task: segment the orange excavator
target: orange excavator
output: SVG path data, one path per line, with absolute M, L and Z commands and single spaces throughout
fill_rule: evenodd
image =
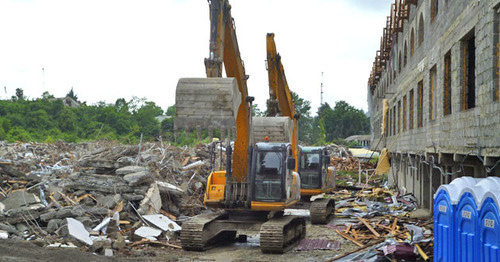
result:
M 301 178 L 301 186 L 302 204 L 309 208 L 311 221 L 312 224 L 325 224 L 332 218 L 334 213 L 335 203 L 333 199 L 323 198 L 317 198 L 309 204 L 311 196 L 329 192 L 335 188 L 335 179 L 333 167 L 329 167 L 330 161 L 330 157 L 324 147 L 299 147 L 297 142 L 298 136 L 298 121 L 299 117 L 296 114 L 292 96 L 287 82 L 283 65 L 281 61 L 281 57 L 277 50 L 273 33 L 268 33 L 266 41 L 267 45 L 267 65 L 269 84 L 269 98 L 267 101 L 267 117 L 264 117 L 267 121 L 260 120 L 258 123 L 254 117 L 254 134 L 258 133 L 263 134 L 276 133 L 277 125 L 271 125 L 273 119 L 285 118 L 293 121 L 292 136 L 292 148 L 294 157 L 297 161 L 295 171 L 298 172 Z M 275 134 L 274 139 L 279 139 L 286 136 L 276 136 Z M 277 128 L 280 130 L 286 130 L 286 128 Z
M 183 223 L 180 236 L 182 247 L 188 250 L 205 250 L 220 242 L 236 240 L 238 232 L 240 240 L 246 236 L 240 232 L 257 231 L 260 235 L 260 246 L 262 251 L 268 253 L 284 253 L 306 236 L 305 217 L 285 215 L 283 211 L 300 201 L 300 178 L 296 172 L 296 158 L 292 144 L 287 142 L 267 142 L 254 139 L 252 126 L 251 105 L 253 98 L 248 95 L 245 70 L 240 54 L 236 36 L 234 20 L 231 15 L 231 6 L 227 0 L 210 0 L 210 47 L 209 58 L 205 59 L 207 78 L 184 78 L 179 80 L 176 91 L 176 117 L 174 122 L 175 128 L 198 129 L 231 128 L 236 125 L 236 138 L 233 146 L 229 143 L 226 148 L 226 170 L 214 171 L 208 176 L 204 201 L 205 206 L 220 209 L 214 213 L 198 215 Z M 222 79 L 222 65 L 224 65 L 227 77 Z

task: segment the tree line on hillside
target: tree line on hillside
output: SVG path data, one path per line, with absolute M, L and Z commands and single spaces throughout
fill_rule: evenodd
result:
M 137 143 L 140 139 L 147 140 L 157 140 L 161 139 L 179 145 L 194 144 L 199 142 L 194 131 L 187 136 L 181 131 L 174 137 L 174 129 L 175 105 L 164 110 L 151 101 L 135 97 L 129 101 L 122 98 L 116 100 L 114 104 L 99 102 L 93 105 L 88 105 L 84 102 L 80 102 L 73 89 L 65 96 L 80 104 L 74 107 L 66 106 L 62 99 L 57 99 L 46 91 L 41 97 L 29 100 L 24 97 L 22 89 L 17 89 L 15 96 L 7 100 L 0 100 L 0 141 L 6 141 L 10 142 L 21 141 L 53 142 L 59 140 L 70 142 L 77 142 L 104 139 L 119 141 L 123 143 Z M 300 115 L 299 124 L 299 140 L 306 144 L 312 145 L 338 141 L 348 136 L 358 134 L 365 134 L 369 132 L 369 119 L 362 110 L 358 110 L 343 101 L 337 102 L 333 108 L 327 103 L 321 105 L 316 116 L 311 116 L 311 109 L 310 102 L 301 98 L 297 94 L 293 93 L 296 111 Z M 253 115 L 266 115 L 255 104 L 252 109 Z M 202 132 L 203 142 L 208 142 L 208 132 Z M 157 120 L 159 116 L 163 116 L 161 121 Z M 216 130 L 215 136 L 219 135 Z

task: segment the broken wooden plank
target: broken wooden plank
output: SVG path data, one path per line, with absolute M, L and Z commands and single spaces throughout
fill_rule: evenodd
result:
M 352 229 L 352 234 L 356 240 L 358 239 L 358 235 L 356 230 L 354 229 Z
M 365 246 L 361 243 L 352 238 L 351 237 L 336 229 L 335 231 L 344 238 L 352 242 L 360 247 L 364 247 Z
M 56 206 L 57 208 L 61 208 L 63 207 L 51 194 L 49 197 Z
M 25 181 L 11 180 L 6 181 L 11 184 L 16 184 L 14 183 L 21 184 L 28 184 L 29 182 L 30 181 Z
M 391 229 L 391 233 L 393 236 L 396 232 L 395 229 L 396 231 L 396 227 L 398 219 L 398 218 L 396 217 L 392 225 Z
M 182 162 L 182 166 L 186 166 L 189 161 L 191 157 L 186 157 L 184 161 Z
M 346 229 L 345 231 L 346 235 L 350 230 L 352 226 L 352 224 L 349 224 Z
M 418 244 L 415 244 L 415 248 L 416 247 L 418 252 L 424 261 L 429 261 L 429 258 L 427 254 L 425 254 L 425 253 Z
M 357 218 L 377 237 L 380 237 L 380 235 L 366 220 L 360 217 Z
M 75 201 L 74 201 L 70 198 L 60 191 L 58 191 L 58 192 L 68 204 L 69 205 L 76 205 Z
M 160 208 L 160 213 L 172 220 L 177 220 L 177 217 L 172 214 L 169 213 L 161 209 Z
M 113 213 L 120 213 L 123 209 L 124 205 L 123 200 L 119 202 L 115 207 L 113 211 Z

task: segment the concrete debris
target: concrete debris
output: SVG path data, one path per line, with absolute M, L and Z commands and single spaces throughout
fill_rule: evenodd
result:
M 146 215 L 142 217 L 157 227 L 164 231 L 173 231 L 177 232 L 181 230 L 181 227 L 176 223 L 164 215 L 158 214 L 154 215 Z
M 148 171 L 146 167 L 140 166 L 125 166 L 125 167 L 117 169 L 115 172 L 116 175 L 125 175 L 133 173 L 141 172 L 145 172 Z
M 142 172 L 131 173 L 124 176 L 123 179 L 131 186 L 135 186 L 140 185 L 146 183 L 152 179 L 150 173 L 147 171 L 140 171 Z
M 157 238 L 162 232 L 161 230 L 151 227 L 146 226 L 142 226 L 135 231 L 134 234 L 143 238 L 146 238 L 152 240 L 156 240 L 156 236 Z
M 155 214 L 159 213 L 162 207 L 162 200 L 160 196 L 160 192 L 158 187 L 156 183 L 153 183 L 146 193 L 145 198 L 141 201 L 140 206 L 138 212 L 142 215 L 151 214 Z
M 67 218 L 66 220 L 67 224 L 68 234 L 78 240 L 88 245 L 92 245 L 93 241 L 90 237 L 89 233 L 81 222 L 75 219 L 71 218 Z
M 8 239 L 9 235 L 10 234 L 6 231 L 2 230 L 0 230 L 0 239 Z
M 123 145 L 111 142 L 101 141 L 75 144 L 57 142 L 52 144 L 34 143 L 0 143 L 0 230 L 2 238 L 34 240 L 44 243 L 59 243 L 51 246 L 72 246 L 71 242 L 87 244 L 95 254 L 109 253 L 111 249 L 120 250 L 131 245 L 133 235 L 124 232 L 137 232 L 154 240 L 162 241 L 163 245 L 177 248 L 180 225 L 187 217 L 195 215 L 206 209 L 203 205 L 203 196 L 205 184 L 211 169 L 209 145 L 200 144 L 192 148 L 185 147 L 181 148 L 159 143 L 142 143 L 140 151 L 138 145 Z M 181 184 L 187 184 L 186 191 L 181 188 Z M 177 244 L 168 244 L 169 239 Z
M 34 194 L 28 193 L 24 191 L 15 191 L 10 194 L 3 200 L 2 201 L 3 206 L 4 206 L 3 210 L 9 210 L 16 209 L 22 207 L 29 207 L 32 209 L 36 209 L 42 207 L 40 204 L 40 199 Z
M 200 160 L 198 161 L 197 161 L 193 163 L 183 167 L 182 169 L 185 170 L 189 170 L 194 169 L 198 167 L 200 167 L 204 165 L 204 162 Z
M 113 250 L 108 248 L 109 249 L 105 249 L 104 251 L 104 255 L 107 257 L 112 257 L 113 255 Z

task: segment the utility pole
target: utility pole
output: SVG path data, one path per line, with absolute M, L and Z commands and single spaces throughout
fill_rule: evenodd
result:
M 320 93 L 320 106 L 323 105 L 323 72 L 321 72 L 321 78 Z
M 45 92 L 45 76 L 44 69 L 42 66 L 42 93 Z

